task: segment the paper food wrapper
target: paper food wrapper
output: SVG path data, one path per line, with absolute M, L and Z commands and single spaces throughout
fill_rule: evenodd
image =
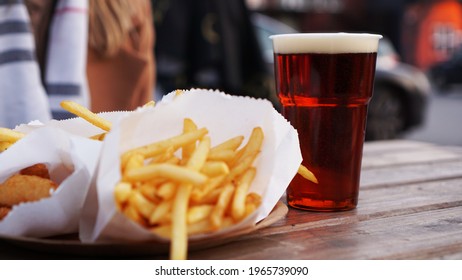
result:
M 78 232 L 79 219 L 88 189 L 96 168 L 102 144 L 101 142 L 73 135 L 54 127 L 39 127 L 30 132 L 27 136 L 17 142 L 7 150 L 0 154 L 0 182 L 4 182 L 9 177 L 24 168 L 39 163 L 45 163 L 49 170 L 51 179 L 60 185 L 49 197 L 33 202 L 22 203 L 14 206 L 11 211 L 0 223 L 0 234 L 9 236 L 44 237 Z
M 40 121 L 33 121 L 27 124 L 22 124 L 17 126 L 14 130 L 27 134 L 39 128 L 46 127 L 53 127 L 61 129 L 71 134 L 80 136 L 85 137 L 89 137 L 105 132 L 101 128 L 97 127 L 85 120 L 79 117 L 74 117 L 76 118 L 72 118 L 61 120 L 51 120 L 42 124 Z M 112 112 L 106 112 L 98 113 L 97 115 L 113 123 L 117 123 L 118 120 L 130 112 L 126 111 L 114 111 Z
M 80 239 L 84 242 L 107 241 L 145 241 L 162 239 L 127 218 L 117 210 L 114 200 L 114 186 L 121 180 L 120 167 L 120 155 L 127 150 L 177 135 L 182 132 L 184 118 L 191 118 L 199 128 L 204 127 L 208 129 L 212 147 L 232 137 L 241 135 L 245 137 L 243 145 L 247 142 L 254 127 L 261 126 L 265 135 L 261 152 L 254 163 L 257 173 L 249 191 L 262 195 L 262 203 L 255 213 L 234 226 L 212 233 L 190 238 L 199 239 L 228 233 L 246 228 L 267 217 L 282 195 L 297 171 L 302 159 L 296 130 L 275 110 L 269 101 L 243 97 L 231 96 L 220 92 L 205 90 L 189 90 L 178 96 L 172 93 L 166 96 L 152 109 L 129 114 L 120 121 L 105 138 L 100 161 L 96 187 L 89 192 L 80 229 Z

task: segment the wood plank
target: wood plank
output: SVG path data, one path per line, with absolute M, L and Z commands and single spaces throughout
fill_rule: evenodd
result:
M 441 181 L 410 185 L 400 185 L 383 188 L 371 188 L 360 192 L 360 197 L 357 210 L 342 212 L 312 212 L 299 210 L 291 208 L 285 220 L 275 224 L 274 227 L 270 227 L 257 233 L 261 236 L 281 233 L 286 231 L 301 230 L 306 230 L 323 227 L 351 223 L 373 219 L 405 215 L 426 211 L 430 211 L 452 207 L 457 207 L 462 206 L 462 179 Z
M 380 258 L 391 259 L 410 259 L 457 258 L 462 251 L 462 178 L 443 181 L 434 181 L 418 184 L 371 188 L 362 191 L 358 208 L 353 211 L 330 213 L 318 213 L 291 209 L 286 219 L 253 235 L 247 236 L 238 242 L 225 246 L 222 251 L 215 248 L 193 254 L 193 258 L 270 259 L 358 259 Z M 429 227 L 431 229 L 428 237 L 413 237 L 422 235 L 422 230 Z
M 306 256 L 298 250 L 305 251 L 305 247 L 298 245 L 306 243 L 303 238 L 310 241 L 319 237 L 319 232 L 324 233 L 325 229 L 332 229 L 336 234 L 360 224 L 378 221 L 395 220 L 400 220 L 402 217 L 420 215 L 424 213 L 431 213 L 448 209 L 462 209 L 462 178 L 443 181 L 434 181 L 409 185 L 395 185 L 384 187 L 369 188 L 361 191 L 359 205 L 357 209 L 353 211 L 332 213 L 323 213 L 309 212 L 291 209 L 285 221 L 278 222 L 272 227 L 259 231 L 256 235 L 246 237 L 238 243 L 244 246 L 237 248 L 242 255 L 235 255 L 231 252 L 222 258 L 259 258 L 282 259 L 287 258 L 297 259 Z M 450 243 L 445 248 L 442 243 L 439 250 L 433 247 L 423 248 L 419 252 L 411 251 L 405 255 L 406 251 L 391 253 L 386 257 L 395 258 L 438 258 L 447 254 L 449 258 L 458 254 L 458 249 L 451 250 L 459 245 Z M 334 233 L 330 242 L 340 247 L 345 246 L 353 242 L 340 239 L 336 241 Z M 357 258 L 381 257 L 377 255 L 370 256 L 363 252 L 361 256 L 350 256 Z M 335 258 L 338 253 L 331 252 L 333 256 L 325 255 L 319 258 Z M 295 241 L 284 238 L 280 241 L 280 236 L 291 235 Z M 321 250 L 326 244 L 320 243 L 317 249 Z M 211 249 L 210 254 L 222 254 Z M 355 242 L 353 248 L 362 242 Z M 434 222 L 440 222 L 436 216 Z M 373 229 L 361 229 L 366 232 Z M 260 246 L 266 249 L 255 249 Z M 341 258 L 351 258 L 345 255 Z M 314 255 L 308 258 L 318 258 Z M 432 219 L 431 214 L 428 219 Z
M 391 140 L 375 141 L 365 142 L 364 147 L 364 154 L 380 154 L 392 151 L 405 151 L 411 149 L 425 149 L 429 147 L 435 147 L 436 145 L 431 143 L 418 141 L 396 139 L 398 140 Z
M 362 165 L 362 169 L 367 169 L 392 166 L 405 165 L 425 163 L 432 163 L 448 161 L 459 160 L 462 158 L 462 153 L 447 149 L 435 148 L 432 147 L 425 150 L 424 152 L 420 150 L 409 150 L 401 152 L 389 153 L 378 155 L 370 155 L 363 158 Z
M 213 248 L 198 252 L 191 253 L 191 259 L 408 259 L 431 258 L 442 258 L 446 255 L 451 256 L 457 255 L 462 248 L 462 206 L 432 211 L 428 211 L 410 214 L 336 225 L 328 225 L 318 228 L 288 231 L 283 233 L 244 240 L 225 245 L 221 248 Z M 444 238 L 441 237 L 444 231 Z
M 389 166 L 376 169 L 368 169 L 362 170 L 361 175 L 360 184 L 362 189 L 373 187 L 396 185 L 397 184 L 407 184 L 456 178 L 462 178 L 462 161 L 444 161 L 446 162 L 441 162 L 417 164 L 398 166 Z
M 357 215 L 380 217 L 397 215 L 416 212 L 426 211 L 449 207 L 462 206 L 462 178 L 442 181 L 431 181 L 417 184 L 392 186 L 384 188 L 375 188 L 365 189 L 360 191 L 360 197 L 357 211 Z
M 418 142 L 404 141 L 389 141 L 391 142 L 375 143 L 364 147 L 362 166 L 363 169 L 379 168 L 390 166 L 405 165 L 432 162 L 453 161 L 462 159 L 462 150 L 452 147 L 437 146 L 432 144 Z

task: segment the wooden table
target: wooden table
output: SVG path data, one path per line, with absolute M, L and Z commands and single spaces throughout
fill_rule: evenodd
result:
M 223 245 L 190 252 L 189 259 L 462 259 L 462 147 L 447 147 L 418 142 L 397 140 L 399 141 L 367 142 L 364 151 L 359 204 L 357 209 L 348 212 L 318 213 L 290 209 L 285 217 L 272 225 Z M 55 255 L 23 249 L 0 241 L 0 257 L 5 259 L 80 258 L 72 255 Z M 165 258 L 169 256 L 150 256 L 156 258 Z

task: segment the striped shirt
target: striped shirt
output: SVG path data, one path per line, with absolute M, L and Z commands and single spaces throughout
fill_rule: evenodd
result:
M 47 96 L 40 79 L 40 71 L 35 56 L 35 45 L 30 26 L 29 17 L 25 6 L 22 0 L 0 0 L 0 126 L 5 127 L 13 128 L 17 125 L 35 120 L 46 121 L 50 119 L 50 110 Z

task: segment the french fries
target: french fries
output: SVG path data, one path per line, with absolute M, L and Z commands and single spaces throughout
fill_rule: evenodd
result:
M 106 133 L 110 131 L 112 127 L 112 123 L 109 121 L 101 117 L 87 108 L 73 101 L 65 100 L 60 103 L 61 107 L 67 111 L 85 120 L 91 124 L 104 130 L 105 132 L 94 135 L 89 138 L 96 140 L 100 140 L 100 141 L 104 140 Z M 155 101 L 150 101 L 142 106 L 143 108 L 154 107 L 155 105 Z M 0 148 L 1 150 L 1 145 Z
M 263 145 L 263 130 L 259 127 L 254 128 L 246 144 L 239 149 L 244 140 L 243 136 L 234 137 L 213 147 L 206 128 L 200 128 L 190 119 L 184 119 L 182 134 L 127 151 L 121 155 L 121 166 L 122 178 L 114 190 L 114 200 L 120 212 L 149 230 L 171 241 L 170 259 L 186 259 L 188 236 L 216 231 L 240 222 L 257 209 L 261 203 L 261 198 L 257 193 L 249 193 L 250 186 L 255 177 L 257 170 L 253 164 Z
M 0 152 L 3 152 L 19 140 L 23 138 L 25 136 L 23 133 L 15 131 L 11 129 L 5 128 L 0 128 Z
M 304 165 L 300 165 L 298 170 L 298 174 L 299 174 L 306 179 L 314 183 L 318 184 L 318 181 L 314 174 L 306 167 Z
M 85 107 L 75 102 L 65 100 L 60 103 L 61 107 L 69 112 L 74 114 L 82 118 L 92 124 L 106 131 L 110 131 L 112 126 L 112 124 L 108 121 L 103 118 L 100 117 Z
M 20 139 L 24 137 L 24 134 L 7 128 L 0 128 L 0 142 L 5 142 L 14 143 Z
M 92 112 L 83 106 L 75 102 L 65 100 L 60 103 L 61 107 L 66 110 L 72 113 L 94 125 L 106 131 L 90 137 L 91 139 L 103 141 L 107 132 L 111 129 L 112 125 L 109 121 L 103 118 Z M 5 128 L 0 128 L 0 153 L 4 151 L 13 145 L 17 141 L 25 136 L 25 134 L 11 129 Z M 149 102 L 144 106 L 149 107 L 154 106 L 154 102 Z
M 149 101 L 141 107 L 144 107 L 142 108 L 155 107 L 156 102 L 154 100 L 150 100 L 152 101 Z

